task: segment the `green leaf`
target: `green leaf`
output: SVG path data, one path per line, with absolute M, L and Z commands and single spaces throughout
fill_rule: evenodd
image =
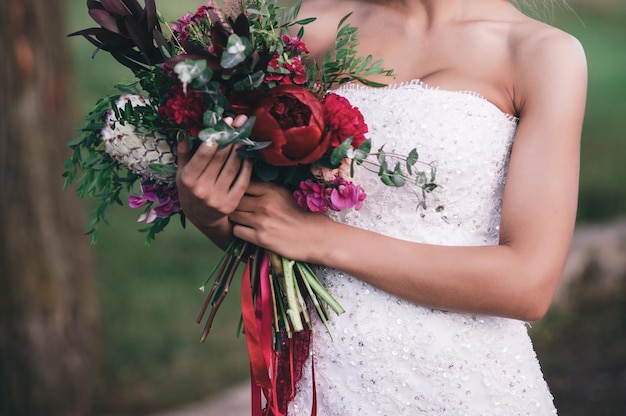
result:
M 176 166 L 172 165 L 167 165 L 156 163 L 152 163 L 147 166 L 153 171 L 153 172 L 163 174 L 176 174 L 177 169 Z
M 192 85 L 195 89 L 200 90 L 202 89 L 211 82 L 213 75 L 213 70 L 210 68 L 203 68 L 199 73 L 194 75 L 193 78 Z
M 392 176 L 392 180 L 394 184 L 394 186 L 399 187 L 400 187 L 404 186 L 406 182 L 403 172 L 399 163 L 395 166 L 394 172 Z
M 215 107 L 217 108 L 210 109 L 205 112 L 203 116 L 203 125 L 207 127 L 215 126 L 221 119 L 222 121 L 224 109 L 220 107 Z
M 220 65 L 226 69 L 231 69 L 244 62 L 252 52 L 252 45 L 248 39 L 240 37 L 234 33 L 229 36 L 225 50 L 222 55 Z
M 351 143 L 354 137 L 350 137 L 345 140 L 338 146 L 335 148 L 331 154 L 330 161 L 331 167 L 337 167 L 341 165 L 342 161 L 346 156 L 348 152 L 352 147 Z
M 81 144 L 86 140 L 87 136 L 88 135 L 82 135 L 74 139 L 67 143 L 67 144 L 69 147 L 73 147 L 77 146 Z
M 198 138 L 203 141 L 215 142 L 222 148 L 234 142 L 238 135 L 237 131 L 231 126 L 226 123 L 222 120 L 220 120 L 213 126 L 207 127 L 199 132 Z
M 277 167 L 273 166 L 263 163 L 258 163 L 260 164 L 255 164 L 255 173 L 259 179 L 265 182 L 270 182 L 276 180 L 279 176 L 279 170 Z
M 412 149 L 407 157 L 405 161 L 405 165 L 408 173 L 410 175 L 412 175 L 412 170 L 413 166 L 417 163 L 418 159 L 418 154 L 416 150 L 417 149 Z
M 242 80 L 238 81 L 233 85 L 233 89 L 237 91 L 246 91 L 258 88 L 263 82 L 265 78 L 265 73 L 260 70 L 253 73 L 249 74 L 244 78 Z
M 363 142 L 355 151 L 354 160 L 360 163 L 368 157 L 371 151 L 371 140 L 368 139 Z
M 311 18 L 306 18 L 298 20 L 290 24 L 290 26 L 293 25 L 306 25 L 311 23 L 317 20 L 317 18 L 313 17 L 309 17 Z

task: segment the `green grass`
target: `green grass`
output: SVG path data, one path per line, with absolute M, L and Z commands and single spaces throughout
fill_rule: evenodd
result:
M 198 342 L 203 326 L 196 324 L 195 319 L 204 300 L 204 294 L 198 289 L 203 283 L 218 255 L 206 238 L 192 228 L 185 230 L 174 224 L 149 247 L 144 244 L 143 235 L 135 231 L 134 213 L 120 209 L 113 213 L 114 221 L 111 226 L 102 229 L 96 249 L 98 260 L 98 279 L 101 302 L 104 369 L 105 377 L 102 392 L 102 411 L 121 413 L 125 410 L 135 414 L 201 398 L 224 387 L 240 381 L 247 376 L 248 366 L 244 337 L 237 337 L 239 313 L 238 285 L 234 285 L 222 308 L 208 340 L 204 343 Z
M 222 310 L 207 343 L 201 344 L 198 340 L 202 328 L 194 322 L 204 299 L 199 289 L 218 254 L 209 242 L 192 227 L 185 230 L 174 224 L 149 247 L 144 245 L 144 235 L 137 232 L 138 225 L 134 221 L 136 213 L 120 207 L 110 212 L 111 226 L 101 228 L 99 242 L 94 248 L 97 258 L 97 278 L 101 310 L 102 355 L 103 361 L 98 409 L 101 414 L 139 414 L 203 398 L 247 377 L 248 365 L 244 339 L 235 336 L 240 311 L 235 287 Z M 581 40 L 588 54 L 590 75 L 588 106 L 582 144 L 582 165 L 579 222 L 607 220 L 626 214 L 626 165 L 622 161 L 626 151 L 626 70 L 626 55 L 623 41 L 626 37 L 625 15 L 591 10 L 580 11 L 580 19 L 565 10 L 552 17 L 552 23 L 572 33 Z M 114 83 L 131 78 L 131 73 L 119 65 L 104 52 L 91 59 L 93 47 L 81 38 L 70 38 L 68 42 L 74 59 L 76 80 L 77 124 L 99 97 L 111 93 Z M 67 0 L 68 32 L 92 26 L 83 1 Z M 157 3 L 166 19 L 172 20 L 203 3 L 198 0 L 161 1 Z

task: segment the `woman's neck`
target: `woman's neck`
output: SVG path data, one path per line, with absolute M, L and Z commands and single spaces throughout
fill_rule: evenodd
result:
M 495 5 L 509 4 L 508 0 L 474 0 L 470 1 L 466 0 L 344 0 L 356 4 L 371 5 L 386 10 L 397 13 L 404 17 L 415 18 L 425 21 L 427 26 L 434 26 L 441 22 L 465 19 L 472 16 L 481 15 L 483 11 L 490 12 Z

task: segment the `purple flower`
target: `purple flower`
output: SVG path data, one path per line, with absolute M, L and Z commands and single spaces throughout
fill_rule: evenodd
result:
M 144 180 L 141 184 L 142 195 L 129 195 L 128 200 L 130 208 L 139 208 L 148 205 L 148 210 L 139 216 L 138 221 L 141 222 L 152 223 L 158 217 L 168 217 L 180 211 L 180 202 L 178 196 L 177 188 L 164 184 L 158 184 L 149 180 Z M 153 208 L 149 208 L 155 203 L 158 205 Z

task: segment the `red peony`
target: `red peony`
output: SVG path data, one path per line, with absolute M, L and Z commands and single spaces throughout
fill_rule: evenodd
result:
M 336 94 L 331 93 L 324 99 L 324 119 L 327 129 L 330 133 L 331 137 L 330 142 L 330 147 L 337 147 L 348 137 L 353 136 L 352 145 L 356 149 L 366 140 L 365 134 L 369 131 L 362 114 L 357 108 L 352 106 L 349 101 L 345 98 Z
M 267 163 L 274 166 L 293 166 L 301 164 L 309 164 L 319 160 L 329 147 L 329 137 L 324 128 L 324 113 L 321 102 L 304 87 L 286 84 L 271 89 L 259 99 L 252 113 L 256 118 L 251 136 L 253 140 L 272 142 L 270 146 L 261 150 L 260 154 Z

